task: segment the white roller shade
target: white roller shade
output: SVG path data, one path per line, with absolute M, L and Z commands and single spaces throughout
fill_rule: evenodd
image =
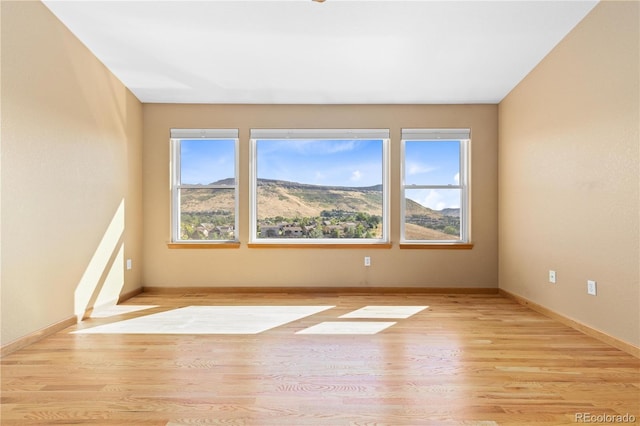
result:
M 233 139 L 237 139 L 239 134 L 238 129 L 171 129 L 171 138 L 176 139 L 193 139 L 202 138 Z
M 389 129 L 251 129 L 251 139 L 389 139 Z
M 402 129 L 402 140 L 463 140 L 470 139 L 470 129 Z

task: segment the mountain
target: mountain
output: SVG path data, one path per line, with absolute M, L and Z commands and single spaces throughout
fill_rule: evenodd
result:
M 440 213 L 445 216 L 461 217 L 460 216 L 460 209 L 458 208 L 446 208 L 442 210 L 441 209 Z
M 428 208 L 410 199 L 406 199 L 405 206 L 405 238 L 409 240 L 445 240 L 455 238 L 459 233 L 460 214 L 459 209 L 451 208 L 447 208 L 439 211 Z
M 331 186 L 307 184 L 289 181 L 266 179 L 258 179 L 258 186 L 264 185 L 265 186 L 278 186 L 283 188 L 314 191 L 328 191 L 332 190 L 343 191 L 354 191 L 358 192 L 369 191 L 382 191 L 382 184 L 366 187 Z M 224 181 L 233 180 L 231 179 L 225 179 Z
M 367 213 L 373 215 L 382 215 L 382 185 L 378 185 L 366 187 L 350 187 L 315 185 L 287 181 L 267 179 L 258 179 L 257 185 L 258 201 L 258 213 L 259 219 L 278 216 L 287 217 L 319 216 L 323 210 L 338 210 Z M 200 213 L 234 209 L 233 189 L 234 179 L 228 178 L 211 183 L 211 185 L 230 186 L 230 189 L 214 189 L 200 188 L 182 189 L 181 208 L 184 213 Z
M 284 181 L 264 179 L 259 179 L 257 183 L 258 203 L 258 219 L 280 216 L 285 217 L 317 217 L 325 210 L 338 210 L 352 212 L 361 212 L 379 216 L 382 216 L 382 185 L 367 187 L 349 187 L 314 185 Z
M 313 218 L 321 216 L 323 211 L 335 211 L 347 213 L 366 213 L 372 216 L 382 216 L 382 185 L 363 187 L 349 187 L 316 185 L 269 179 L 258 179 L 257 184 L 258 203 L 257 207 L 258 221 L 278 218 Z M 459 225 L 459 209 L 446 209 L 438 211 L 423 206 L 412 200 L 406 199 L 405 211 L 406 236 L 411 239 L 450 239 Z M 212 222 L 212 216 L 233 214 L 235 203 L 233 189 L 218 189 L 195 188 L 182 190 L 181 209 L 183 213 L 202 218 L 202 222 Z M 228 178 L 212 183 L 216 185 L 233 185 L 234 179 Z

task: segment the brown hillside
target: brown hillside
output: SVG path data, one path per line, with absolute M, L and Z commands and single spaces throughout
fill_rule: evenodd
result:
M 220 210 L 231 211 L 235 211 L 235 204 L 233 196 L 233 190 L 192 189 L 182 190 L 181 205 L 183 213 L 196 213 L 216 211 Z
M 424 206 L 412 200 L 407 198 L 405 204 L 405 215 L 408 216 L 416 215 L 417 216 L 438 216 L 442 215 L 438 212 Z
M 455 236 L 450 235 L 436 230 L 426 228 L 415 224 L 405 223 L 405 239 L 410 240 L 448 240 L 455 239 Z
M 270 181 L 258 185 L 258 219 L 280 216 L 285 217 L 314 217 L 319 216 L 323 210 L 330 210 L 334 209 L 347 211 L 360 212 L 382 216 L 382 193 L 379 189 L 371 188 L 351 188 L 329 187 L 297 184 L 277 181 Z
M 318 216 L 323 209 L 315 205 L 310 205 L 304 202 L 298 197 L 289 193 L 285 188 L 272 186 L 258 188 L 258 204 L 257 208 L 258 214 L 258 219 L 261 220 L 270 217 L 280 216 L 285 217 L 313 217 Z
M 378 190 L 367 188 L 362 189 L 314 186 L 310 185 L 289 185 L 285 182 L 278 181 L 258 185 L 258 220 L 276 216 L 289 217 L 318 217 L 322 211 L 335 209 L 344 211 L 363 212 L 373 215 L 382 215 L 382 193 Z M 234 211 L 233 190 L 193 189 L 182 190 L 181 208 L 184 213 L 200 213 L 221 210 Z
M 372 215 L 382 216 L 382 193 L 378 187 L 364 188 L 352 188 L 328 187 L 300 184 L 278 181 L 260 181 L 258 187 L 258 220 L 280 216 L 287 218 L 320 216 L 321 211 L 334 209 L 355 212 L 363 212 Z M 233 211 L 235 206 L 232 190 L 190 189 L 182 191 L 182 211 L 186 213 L 202 213 L 222 210 Z M 411 223 L 407 223 L 407 239 L 451 239 L 450 235 Z M 431 210 L 407 198 L 405 206 L 406 217 L 430 217 L 436 219 L 444 218 L 442 212 Z

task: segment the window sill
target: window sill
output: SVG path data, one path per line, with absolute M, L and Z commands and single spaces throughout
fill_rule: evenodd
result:
M 472 243 L 400 243 L 399 245 L 400 249 L 415 249 L 450 250 L 469 250 L 473 248 L 474 244 Z
M 231 241 L 233 242 L 204 243 L 198 242 L 172 242 L 166 244 L 169 249 L 236 249 L 241 246 L 240 242 Z
M 360 249 L 364 248 L 369 249 L 390 249 L 393 245 L 390 243 L 328 243 L 293 243 L 289 244 L 283 243 L 250 243 L 246 246 L 250 248 L 265 248 L 269 249 L 273 248 L 288 249 L 344 249 Z
M 246 246 L 250 248 L 303 249 L 372 249 L 392 249 L 393 243 L 372 243 L 374 244 L 358 243 L 325 243 L 317 244 L 311 243 L 307 244 L 299 243 L 293 243 L 289 244 L 281 243 L 250 243 Z M 241 242 L 226 242 L 212 243 L 190 242 L 172 242 L 167 244 L 168 249 L 235 249 L 240 248 Z M 449 250 L 469 250 L 474 247 L 474 243 L 400 243 L 399 248 L 404 249 Z

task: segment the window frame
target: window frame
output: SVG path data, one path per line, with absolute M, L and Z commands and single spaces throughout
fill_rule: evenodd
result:
M 249 223 L 249 247 L 275 247 L 294 248 L 317 247 L 322 248 L 359 247 L 390 248 L 390 205 L 389 200 L 390 186 L 389 181 L 390 171 L 390 133 L 388 129 L 251 129 L 250 142 L 250 189 L 249 198 L 250 202 Z M 378 140 L 382 141 L 382 207 L 382 237 L 377 239 L 366 238 L 258 238 L 257 226 L 258 204 L 257 189 L 258 169 L 257 146 L 259 140 L 276 140 Z
M 400 196 L 400 248 L 471 248 L 471 199 L 471 134 L 470 129 L 428 129 L 401 129 L 401 154 L 400 167 L 401 171 Z M 460 238 L 444 240 L 419 240 L 406 238 L 406 193 L 407 189 L 460 189 Z M 422 142 L 426 143 L 449 142 L 458 142 L 460 147 L 459 154 L 459 184 L 406 184 L 406 146 L 406 142 Z
M 239 133 L 238 129 L 171 129 L 170 134 L 170 202 L 171 206 L 170 223 L 170 248 L 200 247 L 215 248 L 234 245 L 239 246 Z M 204 240 L 198 240 L 180 239 L 181 223 L 180 194 L 182 189 L 232 189 L 234 196 L 234 225 L 233 238 L 217 240 L 208 239 Z M 181 183 L 181 144 L 182 140 L 208 140 L 213 141 L 218 140 L 234 140 L 234 185 L 199 185 Z

